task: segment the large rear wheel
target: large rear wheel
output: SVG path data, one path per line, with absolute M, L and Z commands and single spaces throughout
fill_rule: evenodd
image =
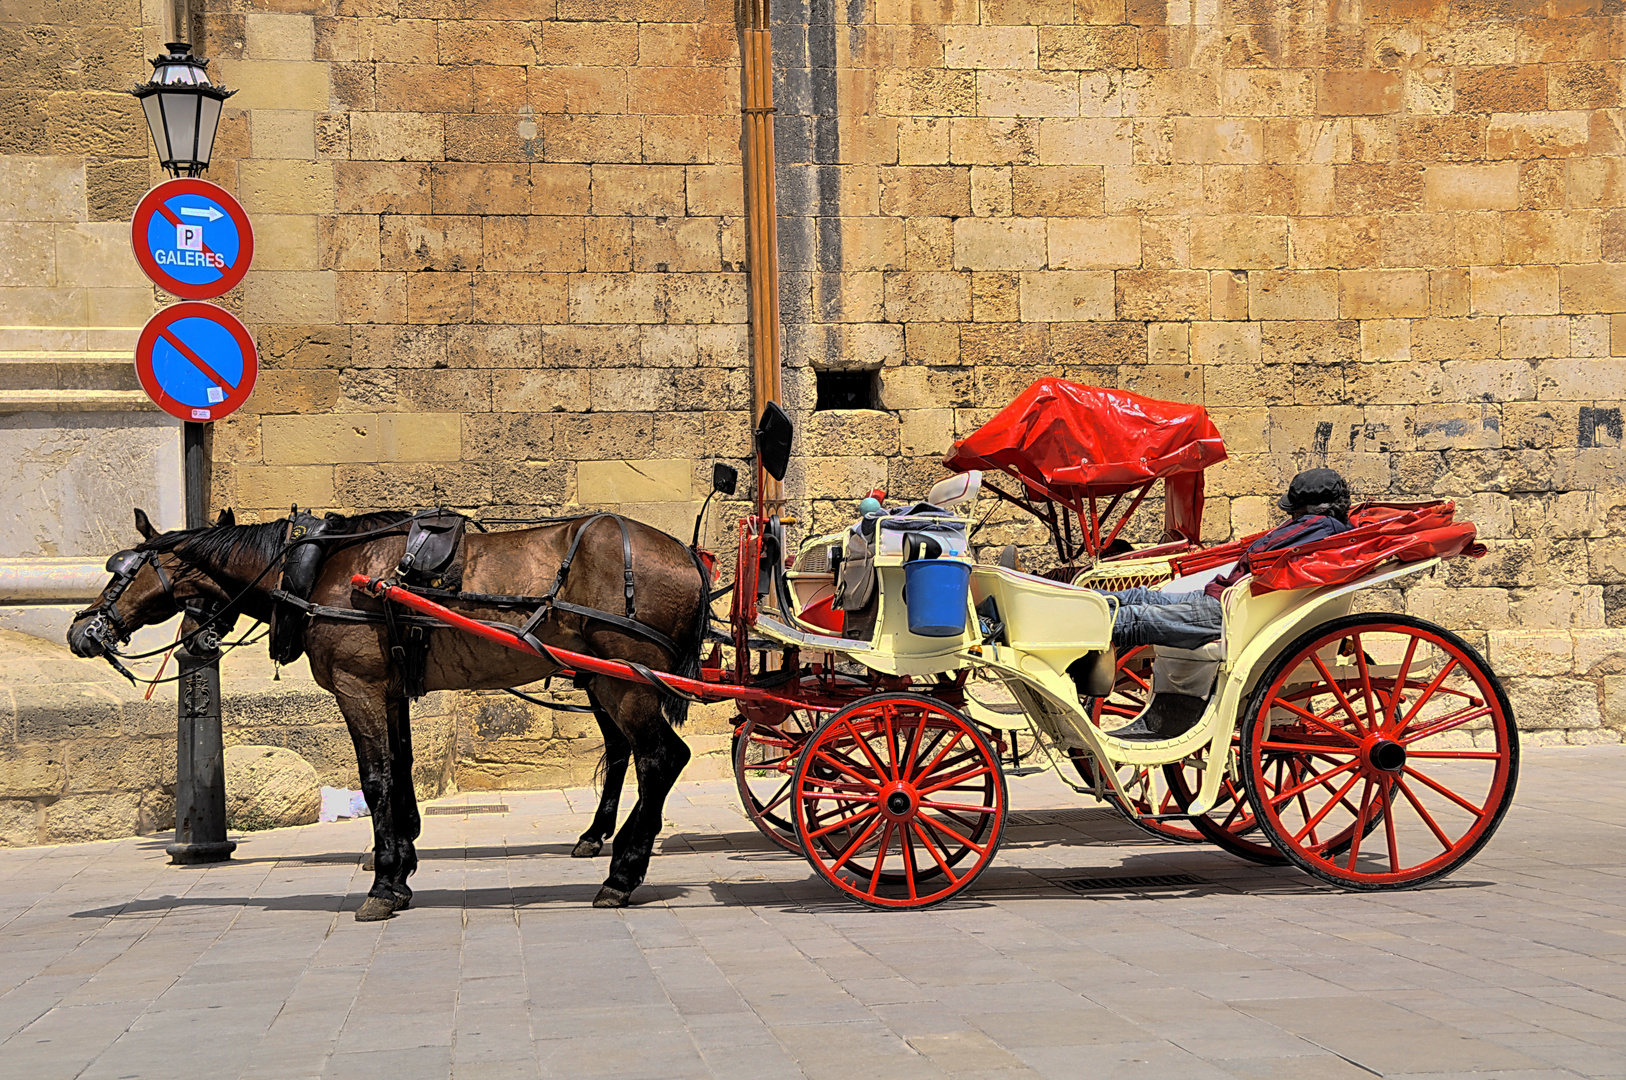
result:
M 1288 859 L 1316 877 L 1348 889 L 1371 890 L 1416 887 L 1448 874 L 1470 860 L 1494 833 L 1512 800 L 1518 771 L 1518 740 L 1511 707 L 1499 682 L 1476 651 L 1455 634 L 1426 621 L 1402 615 L 1360 614 L 1334 620 L 1297 638 L 1266 671 L 1245 710 L 1241 732 L 1243 780 L 1261 830 Z
M 997 753 L 967 717 L 937 700 L 920 694 L 894 693 L 865 698 L 826 720 L 808 741 L 795 770 L 793 792 L 795 823 L 803 851 L 816 872 L 837 889 L 866 906 L 917 909 L 939 903 L 965 890 L 992 861 L 1005 825 L 1008 802 Z

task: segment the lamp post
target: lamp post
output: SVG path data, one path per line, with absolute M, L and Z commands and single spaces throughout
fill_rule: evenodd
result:
M 229 858 L 236 845 L 227 839 L 225 804 L 218 639 L 212 631 L 198 636 L 179 652 L 178 744 L 175 841 L 165 849 L 176 864 L 209 863 Z M 232 92 L 211 84 L 206 71 L 209 60 L 194 56 L 187 42 L 166 43 L 167 53 L 150 60 L 154 70 L 150 81 L 130 91 L 141 103 L 162 165 L 174 177 L 199 177 L 209 166 L 223 105 Z M 206 526 L 204 423 L 183 421 L 184 485 L 187 529 Z

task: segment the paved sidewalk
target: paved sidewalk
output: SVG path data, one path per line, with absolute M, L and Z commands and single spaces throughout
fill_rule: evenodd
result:
M 437 805 L 506 803 L 510 812 L 428 815 L 414 909 L 384 924 L 356 924 L 351 916 L 371 878 L 358 868 L 369 824 L 349 822 L 247 835 L 233 863 L 204 870 L 168 867 L 159 839 L 0 851 L 0 1078 L 312 1077 L 685 1078 L 1149 1077 L 1263 1080 L 1466 1075 L 1515 1080 L 1626 1076 L 1626 749 L 1530 750 L 1515 806 L 1492 845 L 1454 879 L 1420 892 L 1354 895 L 1323 889 L 1295 871 L 1257 868 L 1207 848 L 1157 844 L 1044 775 L 1012 782 L 1012 806 L 1046 824 L 1016 824 L 970 899 L 922 913 L 869 912 L 837 899 L 799 860 L 769 847 L 739 814 L 728 783 L 680 784 L 647 885 L 625 912 L 589 908 L 606 863 L 566 857 L 592 806 L 591 792 L 473 793 Z M 1069 892 L 1058 880 L 1114 873 L 1193 875 L 1202 885 L 1149 893 Z

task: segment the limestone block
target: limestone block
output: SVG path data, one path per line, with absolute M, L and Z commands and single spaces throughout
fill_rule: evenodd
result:
M 609 505 L 636 502 L 656 502 L 689 501 L 692 497 L 692 465 L 688 459 L 648 459 L 628 461 L 581 461 L 576 468 L 577 481 L 576 501 L 586 504 Z
M 336 274 L 330 271 L 264 272 L 256 270 L 249 273 L 244 286 L 244 312 L 249 321 L 264 324 L 305 325 L 334 323 L 338 321 L 337 288 Z
M 138 830 L 141 796 L 135 793 L 68 795 L 45 807 L 42 832 L 46 843 L 74 843 L 129 836 Z
M 1320 73 L 1317 97 L 1318 113 L 1323 116 L 1344 115 L 1369 115 L 1391 113 L 1399 110 L 1402 99 L 1402 76 L 1397 72 L 1377 70 L 1329 70 Z
M 1502 446 L 1499 417 L 1493 405 L 1424 404 L 1417 407 L 1414 433 L 1418 450 L 1472 449 L 1492 449 Z
M 1078 76 L 1065 72 L 982 71 L 977 74 L 978 114 L 989 117 L 1063 117 L 1080 115 L 1079 81 Z
M 1508 591 L 1501 589 L 1445 589 L 1421 585 L 1407 592 L 1407 613 L 1448 626 L 1458 631 L 1466 629 L 1499 629 L 1509 624 Z
M 1503 680 L 1518 728 L 1522 730 L 1539 731 L 1558 729 L 1588 729 L 1601 727 L 1602 719 L 1598 700 L 1599 694 L 1597 685 L 1590 681 L 1572 678 L 1538 678 L 1516 677 Z
M 0 800 L 0 847 L 17 847 L 34 845 L 40 842 L 39 813 L 32 801 L 16 800 Z
M 685 211 L 685 170 L 678 166 L 646 166 L 594 165 L 593 170 L 593 213 L 603 215 L 622 214 L 643 216 L 682 215 Z
M 1263 271 L 1249 274 L 1249 316 L 1256 320 L 1310 320 L 1338 318 L 1338 275 L 1331 271 Z
M 899 450 L 905 456 L 925 456 L 945 453 L 954 439 L 953 409 L 917 409 L 900 412 Z
M 907 323 L 917 321 L 930 322 L 967 321 L 971 315 L 969 275 L 956 273 L 902 272 L 887 274 L 884 282 L 886 315 L 888 320 Z
M 1262 121 L 1252 117 L 1177 116 L 1174 121 L 1171 155 L 1174 162 L 1231 165 L 1260 164 L 1264 159 L 1264 142 Z
M 1361 345 L 1361 357 L 1363 361 L 1402 360 L 1411 358 L 1411 322 L 1407 320 L 1367 320 L 1360 323 Z
M 1617 400 L 1626 395 L 1626 365 L 1621 358 L 1570 358 L 1537 360 L 1535 371 L 1536 398 L 1543 401 Z
M 1551 317 L 1508 317 L 1500 320 L 1502 356 L 1510 357 L 1548 358 L 1569 356 L 1570 350 L 1570 318 Z
M 51 285 L 57 283 L 56 262 L 56 226 L 43 223 L 0 222 L 0 286 L 28 286 Z M 78 284 L 69 279 L 64 279 L 64 284 Z
M 1617 731 L 1626 730 L 1626 676 L 1606 676 L 1603 680 L 1603 708 L 1601 718 L 1603 726 Z
M 1626 264 L 1608 263 L 1588 266 L 1565 266 L 1559 268 L 1561 310 L 1567 313 L 1615 313 L 1626 311 Z
M 299 465 L 378 461 L 380 456 L 378 416 L 370 414 L 331 414 L 311 416 L 265 416 L 261 422 L 264 459 L 268 465 Z
M 1114 281 L 1112 272 L 1058 270 L 1051 271 L 1026 272 L 1021 275 L 1020 302 L 1023 319 L 1035 322 L 1055 322 L 1085 320 L 1106 320 L 1114 317 Z
M 1261 326 L 1253 322 L 1192 322 L 1190 326 L 1190 358 L 1193 363 L 1206 364 L 1238 363 L 1257 364 L 1261 359 Z
M 1602 590 L 1600 586 L 1519 588 L 1510 591 L 1509 617 L 1517 624 L 1532 629 L 1552 628 L 1561 629 L 1602 627 L 1603 621 Z
M 800 432 L 799 452 L 812 456 L 891 456 L 898 453 L 900 420 L 893 413 L 867 409 L 857 410 L 832 409 L 812 412 Z M 886 402 L 886 409 L 897 410 L 923 411 L 919 393 L 913 395 L 916 400 L 904 400 L 912 395 L 899 393 L 899 403 Z M 912 371 L 926 371 L 918 368 L 896 368 L 883 373 L 882 397 L 886 398 L 888 379 Z
M 1202 171 L 1200 166 L 1186 164 L 1158 165 L 1106 166 L 1105 171 L 1105 211 L 1111 215 L 1138 210 L 1147 213 L 1179 213 L 1193 210 L 1203 202 Z
M 60 743 L 26 743 L 6 747 L 0 754 L 0 797 L 12 797 L 56 796 L 64 790 L 65 777 L 64 758 Z
M 954 223 L 954 265 L 956 269 L 995 270 L 1034 270 L 1044 268 L 1046 261 L 1046 239 L 1045 224 L 1042 220 L 1005 218 L 962 218 Z
M 341 161 L 333 164 L 336 210 L 348 214 L 427 214 L 432 210 L 430 165 L 417 162 Z
M 1245 215 L 1195 217 L 1191 224 L 1191 267 L 1230 269 L 1269 269 L 1286 266 L 1288 249 L 1288 218 Z
M 1165 321 L 1203 319 L 1208 316 L 1210 294 L 1208 273 L 1201 271 L 1124 270 L 1116 273 L 1117 317 L 1121 319 L 1139 319 Z
M 1048 224 L 1048 259 L 1050 268 L 1061 270 L 1136 268 L 1141 265 L 1141 226 L 1139 218 L 1128 216 L 1097 218 L 1052 218 Z
M 956 118 L 950 122 L 950 159 L 954 164 L 985 165 L 1000 167 L 1037 164 L 1039 159 L 1038 148 L 1040 122 L 1036 119 L 997 116 L 985 118 Z
M 456 461 L 461 459 L 461 419 L 458 413 L 398 413 L 378 416 L 380 460 L 388 461 Z
M 1574 670 L 1579 674 L 1589 675 L 1626 673 L 1626 630 L 1612 629 L 1581 628 L 1571 631 L 1574 641 Z
M 1423 173 L 1423 202 L 1428 211 L 1514 210 L 1518 208 L 1519 166 L 1514 162 L 1492 164 L 1457 165 L 1453 164 L 1430 164 Z
M 1038 47 L 1039 66 L 1044 69 L 1067 70 L 1123 70 L 1137 67 L 1137 34 L 1131 26 L 1080 26 L 1048 25 L 1052 20 L 1034 18 L 1040 24 Z
M 242 110 L 275 109 L 292 109 L 324 112 L 330 108 L 329 64 L 323 62 L 276 59 L 238 59 L 231 65 L 231 85 L 241 91 L 230 100 L 229 108 Z
M 1077 165 L 1016 167 L 1012 172 L 1012 211 L 1019 216 L 1065 218 L 1097 215 L 1102 212 L 1104 193 L 1104 170 L 1098 166 Z
M 1570 339 L 1569 350 L 1571 356 L 1582 357 L 1602 357 L 1610 355 L 1610 317 L 1599 314 L 1591 315 L 1571 316 L 1569 320 Z
M 332 211 L 335 203 L 335 188 L 332 165 L 327 163 L 276 160 L 266 161 L 255 160 L 238 163 L 239 183 L 237 193 L 250 213 L 318 214 Z
M 944 36 L 944 63 L 947 68 L 996 69 L 1031 69 L 1037 66 L 1037 29 L 1032 26 L 982 26 L 969 25 L 947 27 Z
M 286 466 L 262 466 L 238 464 L 234 470 L 235 484 L 235 505 L 241 508 L 282 508 L 295 504 L 306 507 L 330 507 L 335 505 L 332 467 L 328 465 Z
M 1046 165 L 1108 165 L 1127 166 L 1133 163 L 1134 144 L 1132 120 L 1106 117 L 1077 118 L 1046 118 L 1040 122 L 1039 149 L 1039 163 Z
M 885 71 L 878 73 L 875 88 L 878 111 L 886 116 L 971 116 L 977 111 L 976 72 L 918 69 Z
M 1526 361 L 1469 360 L 1443 363 L 1442 370 L 1446 378 L 1445 395 L 1455 400 L 1477 402 L 1492 402 L 1504 405 L 1523 399 L 1530 399 L 1536 396 L 1536 374 Z
M 314 21 L 310 16 L 285 14 L 250 14 L 245 17 L 246 57 L 262 60 L 282 60 L 309 61 L 315 57 Z
M 1559 268 L 1543 266 L 1503 267 L 1477 266 L 1469 269 L 1473 310 L 1476 314 L 1499 315 L 1531 315 L 1556 314 L 1559 310 Z
M 1012 169 L 1008 167 L 981 166 L 972 168 L 972 212 L 975 217 L 981 218 L 1007 216 L 1012 213 Z
M 1424 271 L 1385 270 L 1357 271 L 1339 273 L 1339 315 L 1346 319 L 1387 319 L 1426 316 L 1429 312 L 1428 276 Z
M 864 497 L 868 491 L 876 488 L 889 489 L 887 459 L 876 457 L 824 457 L 807 459 L 805 467 L 807 489 L 827 494 L 830 498 L 855 501 Z
M 87 197 L 86 165 L 81 157 L 8 155 L 0 156 L 0 220 L 11 222 L 78 221 L 84 217 Z
M 444 157 L 444 138 L 443 123 L 439 115 L 407 112 L 351 113 L 350 157 L 357 161 L 434 161 Z
M 1329 217 L 1297 217 L 1290 220 L 1291 251 L 1291 265 L 1296 268 L 1349 268 L 1376 265 L 1381 248 L 1383 218 L 1363 215 L 1341 215 Z
M 249 831 L 315 823 L 322 808 L 316 769 L 301 756 L 289 749 L 271 746 L 241 745 L 228 747 L 224 754 L 228 828 Z
M 642 156 L 642 126 L 637 116 L 549 115 L 541 118 L 541 141 L 546 150 L 547 160 L 557 162 L 639 162 Z M 517 152 L 524 153 L 529 145 L 534 153 L 534 145 L 515 142 Z M 508 118 L 499 118 L 509 128 Z

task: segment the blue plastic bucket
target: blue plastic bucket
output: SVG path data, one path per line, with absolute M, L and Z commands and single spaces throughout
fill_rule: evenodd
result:
M 964 633 L 968 606 L 971 566 L 967 563 L 944 559 L 921 559 L 905 563 L 905 597 L 910 631 L 917 635 L 937 637 L 957 637 Z

